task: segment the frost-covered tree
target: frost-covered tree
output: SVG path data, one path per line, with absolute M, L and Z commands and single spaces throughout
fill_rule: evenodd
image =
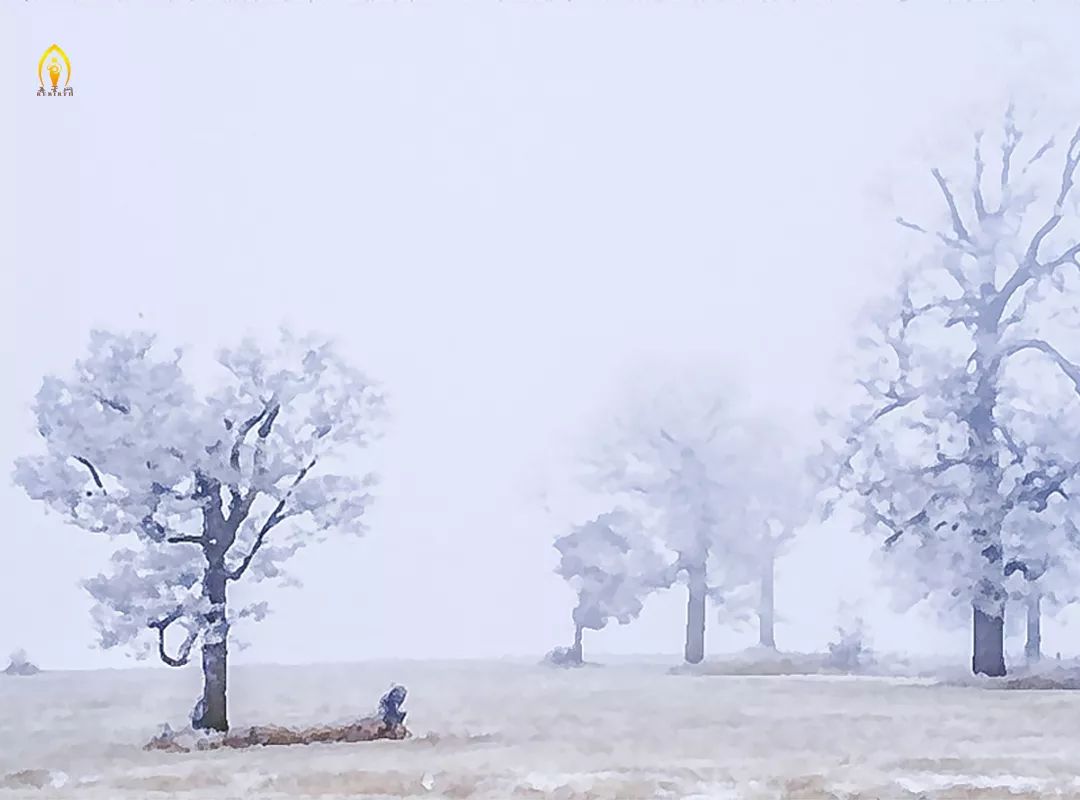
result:
M 1048 521 L 1063 520 L 1080 454 L 1076 445 L 1080 367 L 1071 355 L 1080 323 L 1075 175 L 1080 159 L 1080 130 L 1060 149 L 1053 139 L 1029 149 L 1010 109 L 992 167 L 985 158 L 986 138 L 977 134 L 971 166 L 964 181 L 954 182 L 936 168 L 931 173 L 943 203 L 940 227 L 899 220 L 929 247 L 906 273 L 895 296 L 878 306 L 860 344 L 866 358 L 847 431 L 839 485 L 858 500 L 870 531 L 882 531 L 886 554 L 898 586 L 916 597 L 927 596 L 952 613 L 966 605 L 973 629 L 973 671 L 990 675 L 1004 675 L 1003 619 L 1010 590 L 1035 595 L 1061 586 L 1074 552 L 1066 526 Z
M 775 650 L 775 570 L 777 561 L 793 542 L 797 534 L 815 512 L 820 482 L 807 453 L 792 434 L 771 421 L 759 420 L 748 428 L 752 437 L 747 443 L 750 449 L 741 459 L 745 529 L 740 532 L 732 531 L 729 535 L 745 537 L 746 543 L 736 550 L 753 560 L 756 581 L 741 591 L 737 589 L 719 598 L 725 616 L 739 618 L 741 612 L 751 609 L 757 620 L 759 647 Z
M 572 615 L 575 628 L 574 644 L 569 653 L 572 663 L 583 664 L 582 635 L 585 629 L 602 630 L 612 618 L 620 624 L 628 624 L 642 612 L 644 598 L 665 584 L 668 566 L 654 542 L 641 527 L 637 518 L 619 507 L 574 528 L 571 532 L 557 539 L 554 544 L 561 557 L 556 572 L 567 581 L 577 594 L 578 601 Z
M 631 499 L 632 507 L 675 555 L 667 584 L 684 577 L 688 589 L 685 658 L 689 664 L 703 660 L 707 598 L 722 601 L 760 577 L 760 548 L 746 490 L 747 460 L 766 455 L 755 451 L 754 427 L 735 411 L 723 388 L 679 383 L 648 396 L 614 424 L 614 433 L 602 443 L 598 457 L 593 460 L 594 478 L 602 490 Z
M 272 350 L 248 340 L 219 353 L 220 380 L 212 390 L 200 393 L 181 368 L 182 351 L 160 352 L 153 334 L 92 332 L 88 354 L 66 375 L 45 377 L 33 407 L 45 451 L 17 460 L 14 477 L 29 495 L 87 532 L 113 537 L 117 545 L 109 571 L 84 583 L 95 602 L 93 613 L 102 646 L 132 645 L 140 657 L 155 651 L 168 666 L 184 666 L 200 645 L 204 690 L 191 718 L 195 727 L 227 730 L 227 655 L 231 624 L 243 617 L 259 618 L 267 611 L 264 602 L 239 609 L 228 606 L 228 586 L 241 579 L 286 579 L 282 563 L 309 543 L 322 541 L 330 534 L 362 533 L 373 476 L 355 473 L 348 459 L 370 443 L 384 407 L 379 391 L 364 375 L 345 362 L 328 342 L 284 334 Z

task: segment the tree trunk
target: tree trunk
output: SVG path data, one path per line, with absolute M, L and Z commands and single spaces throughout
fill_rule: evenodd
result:
M 774 591 L 775 577 L 774 573 L 775 565 L 775 557 L 770 552 L 766 559 L 761 578 L 761 587 L 758 612 L 759 620 L 759 646 L 774 650 L 776 649 L 774 626 L 775 618 L 775 606 Z
M 581 625 L 576 625 L 575 632 L 574 642 L 571 653 L 576 663 L 580 664 L 583 663 L 583 646 L 582 642 L 583 634 L 583 629 Z
M 1027 600 L 1027 625 L 1025 649 L 1025 658 L 1030 665 L 1041 661 L 1041 626 L 1040 599 L 1039 595 L 1034 595 Z
M 998 397 L 997 377 L 1001 368 L 999 323 L 1001 310 L 993 305 L 982 308 L 977 317 L 974 352 L 971 362 L 977 377 L 971 405 L 965 419 L 971 434 L 972 454 L 968 466 L 973 485 L 969 500 L 971 508 L 977 510 L 977 520 L 970 533 L 973 546 L 981 556 L 980 574 L 975 586 L 973 630 L 973 673 L 994 676 L 1005 676 L 1004 649 L 1004 621 L 1007 596 L 1004 586 L 1002 527 L 1005 513 L 1000 492 L 1002 469 L 998 461 L 995 413 Z
M 688 598 L 685 649 L 684 653 L 686 662 L 692 664 L 700 663 L 704 658 L 704 646 L 706 615 L 706 574 L 704 565 L 692 567 L 687 570 L 688 582 Z
M 223 563 L 208 566 L 204 579 L 204 594 L 211 603 L 211 609 L 206 618 L 207 625 L 202 649 L 203 693 L 192 722 L 196 729 L 223 731 L 228 731 L 227 704 L 227 654 L 228 624 L 226 616 L 226 574 Z
M 993 617 L 976 608 L 974 610 L 973 629 L 973 655 L 972 668 L 974 673 L 997 677 L 1004 676 L 1006 672 L 1004 657 L 1004 616 Z

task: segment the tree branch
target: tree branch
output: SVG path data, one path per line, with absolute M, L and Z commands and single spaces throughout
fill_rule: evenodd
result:
M 919 398 L 920 394 L 913 394 L 897 398 L 890 403 L 876 411 L 867 422 L 867 426 L 876 422 L 888 414 L 894 411 L 905 407 Z
M 989 321 L 997 323 L 1013 295 L 1030 280 L 1034 277 L 1033 270 L 1034 263 L 1025 261 L 1019 265 L 1003 286 L 988 308 Z
M 281 405 L 275 402 L 268 406 L 269 414 L 259 427 L 258 433 L 258 440 L 253 458 L 253 467 L 256 473 L 261 473 L 263 469 L 263 462 L 265 457 L 264 450 L 264 445 L 272 430 L 273 425 L 281 410 Z
M 266 439 L 270 434 L 273 425 L 281 409 L 280 404 L 274 402 L 268 416 L 258 430 L 258 435 L 260 439 Z
M 107 494 L 107 493 L 99 473 L 95 466 L 87 459 L 81 456 L 74 456 L 75 460 L 87 467 L 90 472 L 93 479 L 98 488 L 102 490 L 103 494 Z
M 966 295 L 969 290 L 964 274 L 956 265 L 946 262 L 943 267 Z M 971 248 L 958 239 L 953 239 L 940 232 L 934 235 L 948 247 L 966 254 L 971 253 Z M 925 235 L 932 235 L 924 228 L 899 216 L 894 219 L 897 224 Z
M 923 467 L 918 469 L 915 474 L 921 475 L 938 476 L 950 469 L 954 467 L 963 465 L 967 463 L 964 459 L 949 458 L 944 456 L 939 453 L 937 456 L 937 461 L 934 465 Z
M 1047 507 L 1052 496 L 1058 493 L 1063 499 L 1068 499 L 1063 487 L 1066 481 L 1070 479 L 1075 471 L 1059 470 L 1053 475 L 1043 469 L 1036 469 L 1026 474 L 1022 480 L 1018 482 L 1009 495 L 1009 501 L 1011 505 L 1023 504 L 1029 506 L 1038 512 L 1044 511 Z
M 949 209 L 953 231 L 959 240 L 971 243 L 970 235 L 965 227 L 961 218 L 953 195 L 942 173 L 936 167 L 931 171 L 943 194 Z
M 1013 106 L 1011 104 L 1006 111 L 1004 128 L 1005 136 L 1001 146 L 1002 156 L 1002 166 L 1000 180 L 1000 186 L 1002 193 L 1002 204 L 1005 200 L 1004 195 L 1010 181 L 1011 160 L 1015 150 L 1022 138 L 1022 134 L 1016 126 L 1013 116 L 1014 112 Z M 1033 161 L 1042 154 L 1038 153 Z
M 125 404 L 119 401 L 108 398 L 100 394 L 96 394 L 95 397 L 103 405 L 116 411 L 123 414 L 130 414 L 130 408 Z
M 987 214 L 984 197 L 982 190 L 982 182 L 985 165 L 981 152 L 981 146 L 982 132 L 978 131 L 975 136 L 974 158 L 975 168 L 975 172 L 973 190 L 973 200 L 977 217 L 980 222 L 986 219 Z
M 317 459 L 313 458 L 310 463 L 299 472 L 286 493 L 280 500 L 258 532 L 251 549 L 238 566 L 227 574 L 227 579 L 237 581 L 247 570 L 263 544 L 268 533 L 274 527 L 290 515 L 284 513 L 288 499 L 295 488 L 315 465 Z
M 1017 464 L 1022 463 L 1025 453 L 1008 430 L 1004 426 L 998 425 L 994 428 L 1001 436 L 1002 440 L 1012 455 L 1013 459 L 1012 464 Z
M 926 510 L 924 509 L 911 517 L 900 525 L 895 524 L 894 522 L 876 510 L 872 511 L 876 520 L 887 528 L 892 531 L 891 535 L 884 541 L 883 546 L 888 548 L 895 544 L 901 537 L 907 528 L 913 525 L 929 521 L 929 516 Z
M 1067 263 L 1077 263 L 1077 257 L 1080 252 L 1080 244 L 1076 244 L 1066 250 L 1058 257 L 1049 262 L 1044 265 L 1045 270 L 1051 271 Z
M 998 361 L 1025 350 L 1035 350 L 1043 353 L 1051 357 L 1062 371 L 1072 382 L 1077 393 L 1080 394 L 1080 366 L 1069 360 L 1055 348 L 1043 339 L 1027 339 L 1014 342 L 1004 348 L 999 356 Z
M 259 414 L 244 422 L 238 430 L 238 438 L 233 448 L 230 463 L 235 470 L 240 471 L 240 448 L 248 432 L 257 424 L 261 423 L 257 432 L 258 437 L 253 456 L 252 473 L 252 484 L 245 493 L 236 485 L 229 485 L 230 498 L 228 522 L 235 531 L 247 516 L 258 494 L 255 484 L 255 478 L 264 472 L 264 455 L 263 446 L 281 409 L 281 405 L 271 398 Z
M 895 218 L 895 222 L 903 227 L 928 235 L 930 234 L 925 228 L 915 223 L 911 222 L 899 216 Z
M 199 634 L 198 628 L 188 630 L 188 634 L 181 646 L 176 657 L 172 657 L 167 653 L 165 643 L 165 633 L 168 627 L 182 617 L 182 609 L 178 608 L 162 620 L 149 622 L 149 628 L 158 630 L 158 650 L 161 660 L 170 667 L 182 667 L 189 662 L 192 648 Z
M 235 440 L 230 455 L 230 464 L 234 470 L 240 470 L 240 450 L 247 435 L 253 427 L 259 423 L 267 413 L 268 408 L 264 407 L 258 414 L 248 419 L 239 426 Z
M 165 539 L 169 543 L 183 543 L 204 544 L 204 537 L 200 535 L 177 535 Z
M 1075 245 L 1045 264 L 1040 264 L 1038 258 L 1039 250 L 1044 239 L 1057 227 L 1064 215 L 1064 203 L 1073 185 L 1075 172 L 1080 161 L 1080 153 L 1074 154 L 1080 141 L 1080 127 L 1070 141 L 1063 172 L 1060 190 L 1051 216 L 1034 235 L 1021 262 L 999 292 L 989 308 L 989 314 L 994 322 L 999 320 L 1009 302 L 1016 292 L 1039 273 L 1049 271 L 1076 259 L 1080 252 L 1080 245 Z M 1029 160 L 1029 165 L 1037 160 L 1053 146 L 1052 138 Z M 1007 170 L 1003 175 L 1003 181 L 1007 179 Z M 1020 141 L 1017 133 L 1015 141 Z
M 1043 241 L 1057 226 L 1064 216 L 1064 203 L 1073 186 L 1076 168 L 1080 163 L 1080 155 L 1077 151 L 1080 140 L 1080 128 L 1078 128 L 1071 139 L 1066 155 L 1066 161 L 1063 171 L 1060 190 L 1051 215 L 1035 234 L 1028 248 L 1025 258 L 1025 262 L 1032 265 L 1038 264 L 1038 252 Z
M 1052 135 L 1036 152 L 1028 161 L 1022 173 L 1022 174 L 1026 174 L 1029 168 L 1043 157 L 1046 153 L 1052 149 L 1055 144 L 1055 139 Z

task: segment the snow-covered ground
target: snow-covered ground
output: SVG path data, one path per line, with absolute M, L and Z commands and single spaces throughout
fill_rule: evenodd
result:
M 232 724 L 325 722 L 366 714 L 393 681 L 409 687 L 408 721 L 416 736 L 410 741 L 210 752 L 185 755 L 143 752 L 140 747 L 164 721 L 180 726 L 198 688 L 198 672 L 158 670 L 54 673 L 0 679 L 0 799 L 70 797 L 116 800 L 170 797 L 221 800 L 229 798 L 559 798 L 563 800 L 657 798 L 949 798 L 1080 797 L 1080 693 L 999 691 L 882 678 L 701 676 L 670 674 L 666 663 L 620 664 L 566 671 L 512 662 L 427 662 L 290 667 L 242 666 L 231 671 Z

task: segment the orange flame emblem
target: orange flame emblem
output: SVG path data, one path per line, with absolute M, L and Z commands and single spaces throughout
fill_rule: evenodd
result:
M 48 75 L 50 87 L 57 90 L 61 76 L 64 76 L 64 88 L 69 85 L 71 77 L 71 66 L 67 55 L 57 44 L 53 44 L 44 52 L 39 61 L 38 70 L 39 81 L 42 88 L 46 87 L 45 75 Z

